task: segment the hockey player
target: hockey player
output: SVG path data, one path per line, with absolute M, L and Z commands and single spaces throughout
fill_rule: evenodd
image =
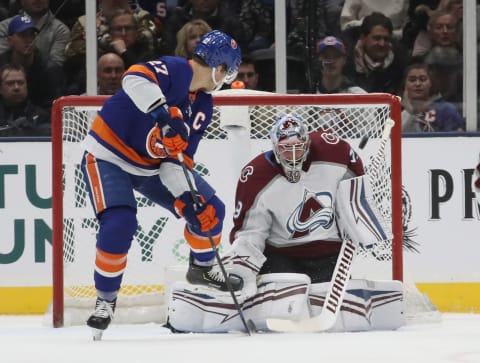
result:
M 271 130 L 272 149 L 259 155 L 243 168 L 236 188 L 234 223 L 230 236 L 232 248 L 224 257 L 225 264 L 231 264 L 231 271 L 244 279 L 241 299 L 245 315 L 263 329 L 267 317 L 302 319 L 311 315 L 310 300 L 322 301 L 321 294 L 309 299 L 309 293 L 321 290 L 325 292 L 325 283 L 331 280 L 343 240 L 347 234 L 354 243 L 367 246 L 390 238 L 388 228 L 384 227 L 369 193 L 369 184 L 360 158 L 348 143 L 330 133 L 320 130 L 309 133 L 304 122 L 296 115 L 285 115 L 279 118 Z M 218 303 L 219 295 L 212 292 L 210 297 L 197 293 L 186 283 L 179 282 L 175 284 L 169 304 L 169 324 L 178 331 L 217 332 L 243 329 L 232 306 Z M 376 327 L 395 327 L 401 323 L 401 312 L 396 305 L 390 321 L 385 326 L 377 323 Z M 393 290 L 389 302 L 401 302 L 401 286 L 395 285 L 386 287 Z M 364 318 L 362 322 L 349 325 L 352 330 L 363 330 L 369 318 Z M 356 285 L 359 290 L 367 285 L 363 282 Z
M 178 218 L 183 217 L 186 223 L 184 235 L 191 248 L 190 263 L 186 278 L 190 283 L 211 285 L 221 290 L 227 290 L 227 285 L 221 274 L 212 270 L 215 254 L 211 246 L 209 235 L 217 245 L 220 241 L 225 209 L 223 202 L 215 195 L 214 189 L 193 170 L 193 158 L 203 134 L 211 120 L 213 109 L 211 91 L 220 89 L 224 82 L 230 83 L 235 79 L 241 59 L 241 52 L 235 40 L 220 31 L 213 31 L 204 35 L 196 46 L 192 60 L 188 61 L 183 58 L 167 56 L 131 66 L 123 76 L 122 89 L 106 101 L 93 123 L 84 143 L 86 150 L 81 164 L 88 190 L 100 227 L 97 235 L 94 277 L 97 299 L 94 313 L 89 317 L 87 323 L 99 337 L 112 320 L 123 275 L 127 262 L 127 255 L 137 228 L 135 190 L 154 202 L 167 209 Z M 181 153 L 188 168 L 202 203 L 200 207 L 195 205 L 179 159 Z M 237 290 L 241 281 L 232 279 L 232 287 Z

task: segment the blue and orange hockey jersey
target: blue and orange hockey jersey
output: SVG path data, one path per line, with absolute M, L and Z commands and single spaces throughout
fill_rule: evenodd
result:
M 106 101 L 96 117 L 84 142 L 85 149 L 96 157 L 113 163 L 130 173 L 137 175 L 152 175 L 158 173 L 159 164 L 167 155 L 160 140 L 160 130 L 153 117 L 141 109 L 142 107 L 135 103 L 134 97 L 130 97 L 127 91 L 123 88 Z M 176 106 L 181 110 L 185 121 L 190 128 L 189 146 L 183 153 L 188 164 L 192 165 L 192 161 L 202 136 L 211 121 L 213 101 L 211 95 L 201 91 L 190 93 L 189 88 L 193 75 L 192 67 L 187 60 L 179 57 L 165 56 L 149 62 L 141 63 L 132 66 L 125 72 L 124 77 L 139 77 L 159 87 L 169 107 Z M 144 102 L 154 104 L 158 99 L 158 94 L 152 96 L 148 91 L 142 96 Z

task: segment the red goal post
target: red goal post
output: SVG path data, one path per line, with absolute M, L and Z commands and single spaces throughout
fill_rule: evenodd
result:
M 224 238 L 228 236 L 228 224 L 232 214 L 234 185 L 241 166 L 259 152 L 269 147 L 268 132 L 277 115 L 288 112 L 296 113 L 306 121 L 311 130 L 320 127 L 328 129 L 350 142 L 363 159 L 367 174 L 372 172 L 372 161 L 376 154 L 386 121 L 391 118 L 395 123 L 378 171 L 375 175 L 373 189 L 382 213 L 391 224 L 394 237 L 392 241 L 387 241 L 374 256 L 365 254 L 369 266 L 374 261 L 388 264 L 391 279 L 402 280 L 402 235 L 401 126 L 401 107 L 398 97 L 388 94 L 287 95 L 241 90 L 218 91 L 214 96 L 214 110 L 213 119 L 200 145 L 195 167 L 211 182 L 225 202 L 227 210 Z M 67 310 L 85 310 L 90 313 L 94 306 L 93 270 L 96 224 L 84 187 L 79 167 L 82 152 L 81 143 L 96 112 L 108 97 L 102 96 L 66 96 L 55 101 L 52 110 L 52 159 L 53 299 L 51 310 L 53 325 L 57 327 L 83 321 L 86 313 L 82 312 L 79 318 L 65 318 Z M 171 219 L 166 212 L 138 196 L 140 226 L 135 238 L 140 241 L 138 251 L 131 251 L 122 290 L 124 294 L 118 301 L 126 301 L 126 308 L 149 305 L 155 311 L 164 301 L 162 296 L 165 292 L 165 267 L 185 260 L 182 255 L 187 251 L 182 243 L 183 224 Z M 369 137 L 364 150 L 358 147 L 363 137 Z M 150 321 L 151 316 L 149 311 L 140 321 Z M 163 307 L 160 312 L 155 319 L 161 319 L 165 312 Z M 227 163 L 231 169 L 225 172 Z M 124 316 L 132 316 L 130 311 Z

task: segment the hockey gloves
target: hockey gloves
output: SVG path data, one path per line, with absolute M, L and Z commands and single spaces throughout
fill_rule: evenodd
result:
M 213 205 L 206 203 L 204 197 L 199 194 L 197 199 L 201 201 L 200 206 L 194 203 L 191 193 L 186 191 L 176 199 L 174 203 L 175 209 L 180 216 L 184 217 L 188 224 L 203 232 L 211 231 L 219 222 L 219 220 L 216 216 L 216 211 Z
M 162 138 L 161 139 L 163 145 L 167 150 L 170 156 L 175 156 L 184 151 L 188 147 L 189 127 L 183 120 L 183 116 L 179 108 L 173 107 L 168 108 L 166 105 L 162 105 L 150 113 L 152 115 L 160 126 Z

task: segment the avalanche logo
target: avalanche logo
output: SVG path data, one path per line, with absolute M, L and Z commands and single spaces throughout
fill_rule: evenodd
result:
M 328 229 L 332 226 L 334 219 L 332 201 L 332 195 L 328 192 L 313 193 L 308 191 L 305 191 L 302 203 L 296 208 L 287 221 L 287 229 L 291 234 L 291 239 L 297 239 L 309 234 L 320 228 Z

